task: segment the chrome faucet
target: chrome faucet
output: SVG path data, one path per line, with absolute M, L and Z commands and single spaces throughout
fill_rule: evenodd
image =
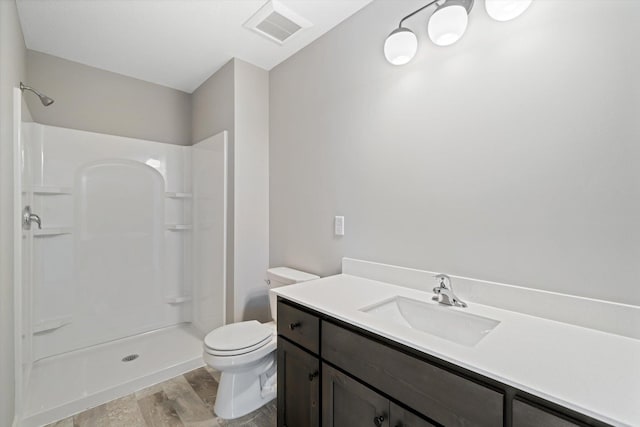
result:
M 23 210 L 22 219 L 22 226 L 24 230 L 31 230 L 31 223 L 34 222 L 37 224 L 39 229 L 42 229 L 42 225 L 40 217 L 32 212 L 30 206 L 26 206 Z
M 433 288 L 434 295 L 432 299 L 439 302 L 441 304 L 452 306 L 463 307 L 467 307 L 467 304 L 459 299 L 454 293 L 451 282 L 451 278 L 445 274 L 438 274 L 434 276 L 440 285 Z

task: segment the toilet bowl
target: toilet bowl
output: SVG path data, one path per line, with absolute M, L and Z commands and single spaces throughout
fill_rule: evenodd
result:
M 211 367 L 221 372 L 220 380 L 214 406 L 214 411 L 218 417 L 225 419 L 234 419 L 256 410 L 276 397 L 276 351 L 277 345 L 276 314 L 276 295 L 269 293 L 270 310 L 274 321 L 262 324 L 256 320 L 233 323 L 218 328 L 207 334 L 204 340 L 203 360 Z M 277 267 L 267 271 L 268 283 L 272 288 L 320 278 L 318 276 L 285 267 Z
M 275 370 L 276 331 L 275 323 L 262 324 L 256 321 L 250 321 L 231 324 L 217 329 L 206 336 L 205 341 L 203 359 L 208 365 L 222 373 L 214 406 L 215 413 L 221 418 L 230 419 L 236 418 L 246 414 L 260 407 L 276 397 Z

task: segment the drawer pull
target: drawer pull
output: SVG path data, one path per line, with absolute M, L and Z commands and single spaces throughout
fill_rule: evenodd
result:
M 374 417 L 373 421 L 375 426 L 378 427 L 382 427 L 383 424 L 386 419 L 386 417 L 385 415 L 382 415 Z
M 319 372 L 317 370 L 308 375 L 309 381 L 313 381 L 314 379 L 315 378 L 319 376 Z
M 289 329 L 293 331 L 295 329 L 301 326 L 301 323 L 299 322 L 289 323 Z

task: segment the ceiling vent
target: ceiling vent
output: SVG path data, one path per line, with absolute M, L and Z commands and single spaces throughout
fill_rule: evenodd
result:
M 259 9 L 243 26 L 250 29 L 267 38 L 272 41 L 282 45 L 285 41 L 290 40 L 293 36 L 298 34 L 303 30 L 311 26 L 311 23 L 294 12 L 276 0 L 271 0 Z

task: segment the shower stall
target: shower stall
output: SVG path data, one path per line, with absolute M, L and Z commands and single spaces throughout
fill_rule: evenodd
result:
M 14 201 L 23 222 L 16 225 L 16 331 L 16 359 L 17 411 L 25 427 L 45 424 L 203 365 L 201 354 L 203 334 L 225 323 L 225 273 L 227 173 L 226 131 L 188 147 L 23 122 L 19 134 L 15 136 L 16 195 Z

